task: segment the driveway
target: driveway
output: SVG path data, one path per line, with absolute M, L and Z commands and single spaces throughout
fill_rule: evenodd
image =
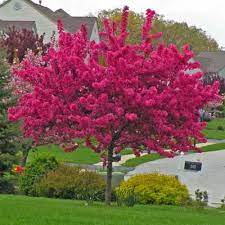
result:
M 178 175 L 179 180 L 184 184 L 186 184 L 192 196 L 194 196 L 195 189 L 199 189 L 202 191 L 207 191 L 209 195 L 209 204 L 214 206 L 219 203 L 221 199 L 225 196 L 225 150 L 215 152 L 199 153 L 186 155 L 182 157 L 178 156 L 172 159 L 162 159 L 155 161 L 150 162 L 137 166 L 134 170 L 130 172 L 126 175 L 125 179 L 128 179 L 132 176 L 136 174 L 157 172 L 170 175 Z M 184 170 L 184 161 L 202 161 L 202 172 L 195 172 Z

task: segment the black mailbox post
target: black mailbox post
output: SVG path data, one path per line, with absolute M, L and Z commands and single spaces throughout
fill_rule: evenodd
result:
M 202 163 L 201 162 L 197 162 L 185 161 L 185 165 L 184 168 L 185 170 L 189 170 L 198 172 L 201 171 L 202 167 Z

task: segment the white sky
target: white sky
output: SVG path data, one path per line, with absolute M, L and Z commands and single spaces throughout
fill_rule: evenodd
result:
M 74 16 L 82 16 L 87 15 L 90 13 L 97 15 L 97 12 L 102 9 L 111 9 L 119 7 L 120 8 L 127 5 L 133 10 L 140 12 L 144 12 L 148 8 L 154 9 L 158 14 L 165 15 L 165 18 L 172 20 L 186 22 L 190 25 L 194 25 L 201 28 L 207 32 L 207 34 L 216 39 L 220 45 L 225 47 L 225 0 L 42 0 L 42 5 L 46 6 L 54 10 L 62 8 L 69 13 Z M 33 1 L 37 2 L 40 0 L 35 0 Z

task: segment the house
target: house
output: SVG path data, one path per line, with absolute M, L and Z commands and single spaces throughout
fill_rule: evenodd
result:
M 57 22 L 60 18 L 63 23 L 65 31 L 70 32 L 75 32 L 79 29 L 82 24 L 86 25 L 89 39 L 98 42 L 100 41 L 96 17 L 74 17 L 70 15 L 62 9 L 54 11 L 42 5 L 42 0 L 39 1 L 40 4 L 36 4 L 30 0 L 5 0 L 0 6 L 0 31 L 4 31 L 6 29 L 10 26 L 14 26 L 19 29 L 25 28 L 36 32 L 40 35 L 45 34 L 45 42 L 50 42 L 53 32 L 56 32 L 56 39 L 58 35 L 57 30 Z
M 225 51 L 219 51 L 215 52 L 201 52 L 196 58 L 196 60 L 200 62 L 201 64 L 202 71 L 206 74 L 204 75 L 217 75 L 225 78 Z

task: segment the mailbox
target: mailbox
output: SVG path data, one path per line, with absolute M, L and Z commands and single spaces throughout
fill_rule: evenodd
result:
M 189 170 L 198 172 L 201 171 L 202 167 L 202 163 L 201 162 L 197 162 L 185 161 L 185 165 L 184 168 L 185 170 Z
M 121 155 L 119 154 L 115 155 L 113 158 L 113 162 L 120 162 L 121 160 Z

